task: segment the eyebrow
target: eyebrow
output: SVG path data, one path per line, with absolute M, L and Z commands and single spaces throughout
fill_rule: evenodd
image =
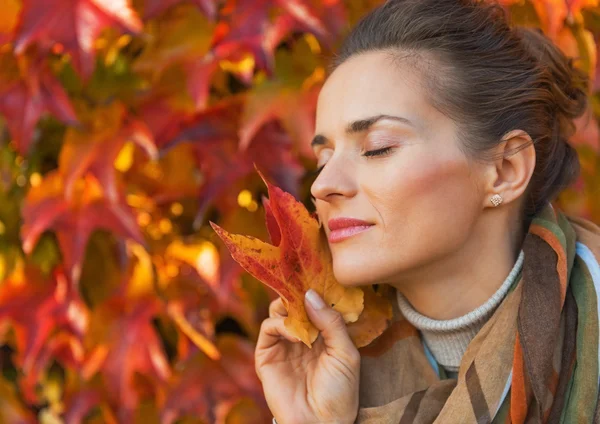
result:
M 412 122 L 405 118 L 401 117 L 383 114 L 378 115 L 367 118 L 354 121 L 348 124 L 345 131 L 349 135 L 368 130 L 372 125 L 381 120 L 385 119 L 398 121 L 412 126 Z M 327 138 L 323 135 L 317 134 L 311 142 L 311 147 L 314 147 L 318 145 L 322 145 L 326 144 Z

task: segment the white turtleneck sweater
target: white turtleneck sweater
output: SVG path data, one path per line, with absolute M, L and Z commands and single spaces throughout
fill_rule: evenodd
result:
M 417 312 L 403 295 L 397 289 L 397 299 L 400 311 L 406 319 L 420 331 L 424 341 L 438 363 L 443 366 L 450 378 L 456 378 L 462 358 L 470 342 L 491 316 L 507 294 L 509 289 L 521 271 L 525 253 L 521 250 L 518 258 L 511 271 L 497 291 L 482 305 L 470 312 L 460 317 L 448 320 L 438 320 L 432 319 Z

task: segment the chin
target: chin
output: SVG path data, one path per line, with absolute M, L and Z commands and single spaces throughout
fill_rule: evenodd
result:
M 333 272 L 336 279 L 340 284 L 346 287 L 365 286 L 371 284 L 376 284 L 378 281 L 375 275 L 371 272 L 369 272 L 369 267 L 354 263 L 353 266 L 336 266 L 334 262 Z

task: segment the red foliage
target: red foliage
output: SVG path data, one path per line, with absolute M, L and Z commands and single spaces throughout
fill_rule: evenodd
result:
M 253 342 L 275 291 L 267 289 L 235 262 L 208 223 L 210 219 L 229 231 L 264 240 L 270 235 L 274 250 L 294 241 L 279 205 L 266 202 L 267 229 L 260 199 L 265 189 L 254 168 L 296 200 L 309 198 L 305 168 L 314 165 L 309 143 L 314 131 L 316 100 L 335 46 L 347 28 L 382 0 L 1 0 L 0 25 L 0 332 L 3 374 L 0 378 L 0 422 L 23 423 L 61 420 L 69 424 L 88 422 L 174 422 L 184 418 L 213 423 L 268 422 L 269 416 L 253 366 Z M 593 96 L 598 89 L 597 42 L 600 34 L 598 1 L 502 0 L 505 7 L 525 24 L 539 26 L 593 78 Z M 584 176 L 559 199 L 566 212 L 600 220 L 597 111 L 590 110 L 589 121 L 581 119 L 572 141 L 580 153 Z M 382 299 L 372 290 L 364 291 L 365 309 L 349 330 L 359 346 L 377 336 L 375 322 L 384 323 Z

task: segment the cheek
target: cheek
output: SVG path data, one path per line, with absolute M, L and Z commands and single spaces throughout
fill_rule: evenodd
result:
M 385 170 L 388 177 L 380 180 L 387 183 L 371 187 L 369 196 L 380 215 L 387 234 L 404 234 L 408 236 L 412 230 L 415 238 L 424 237 L 437 237 L 441 231 L 448 233 L 449 226 L 459 231 L 464 231 L 472 222 L 477 200 L 476 189 L 471 179 L 468 165 L 464 158 L 457 156 L 442 157 L 431 154 L 414 155 L 403 163 L 389 164 L 390 168 Z

